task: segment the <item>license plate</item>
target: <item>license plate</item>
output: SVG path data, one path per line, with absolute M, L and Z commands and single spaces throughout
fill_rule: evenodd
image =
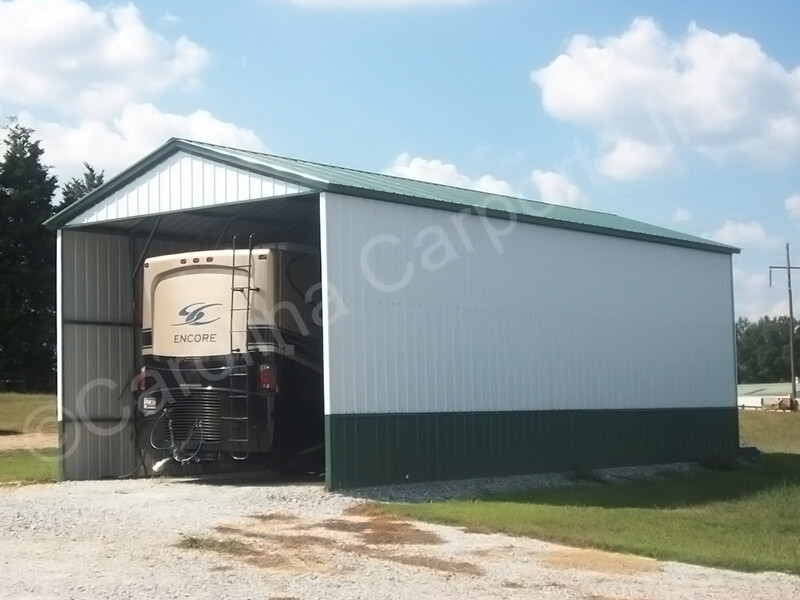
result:
M 152 396 L 146 396 L 142 398 L 142 410 L 146 412 L 156 411 L 158 407 L 158 403 L 156 397 Z

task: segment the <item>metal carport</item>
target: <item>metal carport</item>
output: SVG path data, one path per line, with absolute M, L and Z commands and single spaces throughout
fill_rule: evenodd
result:
M 131 417 L 133 397 L 127 383 L 135 372 L 139 355 L 138 270 L 144 256 L 213 247 L 242 232 L 317 245 L 321 252 L 327 486 L 340 487 L 697 460 L 733 455 L 738 443 L 731 255 L 739 249 L 618 216 L 183 140 L 171 141 L 49 221 L 58 233 L 59 412 L 63 479 L 121 476 L 138 466 Z

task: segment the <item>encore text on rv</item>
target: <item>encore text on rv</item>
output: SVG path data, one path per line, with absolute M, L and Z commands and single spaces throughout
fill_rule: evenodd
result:
M 216 342 L 217 334 L 175 334 L 172 342 L 176 344 L 183 343 L 199 343 L 208 342 L 212 343 Z

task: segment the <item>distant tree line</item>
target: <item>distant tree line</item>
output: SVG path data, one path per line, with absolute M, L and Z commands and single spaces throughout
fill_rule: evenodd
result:
M 785 316 L 772 318 L 766 316 L 754 321 L 741 317 L 736 321 L 736 334 L 738 361 L 738 374 L 740 383 L 770 383 L 790 381 L 790 355 L 789 342 L 790 334 L 789 317 Z M 800 345 L 795 324 L 794 334 L 795 350 L 795 372 L 800 377 Z
M 55 204 L 59 184 L 51 168 L 43 162 L 44 152 L 32 129 L 22 126 L 12 119 L 4 129 L 0 148 L 4 149 L 0 163 L 0 385 L 5 381 L 41 381 L 52 377 L 54 372 L 56 344 L 55 335 L 55 234 L 42 225 L 45 220 L 103 183 L 105 175 L 84 162 L 86 171 L 81 178 L 73 178 L 62 187 L 60 201 Z

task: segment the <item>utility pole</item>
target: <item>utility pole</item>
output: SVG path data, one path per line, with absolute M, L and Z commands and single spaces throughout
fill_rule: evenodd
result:
M 789 316 L 790 334 L 789 338 L 790 356 L 791 393 L 790 404 L 790 410 L 795 410 L 797 394 L 797 386 L 795 372 L 794 345 L 794 332 L 795 328 L 794 323 L 793 304 L 792 281 L 792 270 L 800 270 L 800 267 L 794 267 L 791 265 L 790 246 L 787 242 L 786 247 L 786 266 L 770 266 L 770 288 L 772 285 L 772 274 L 773 270 L 786 270 L 788 283 L 789 307 Z

